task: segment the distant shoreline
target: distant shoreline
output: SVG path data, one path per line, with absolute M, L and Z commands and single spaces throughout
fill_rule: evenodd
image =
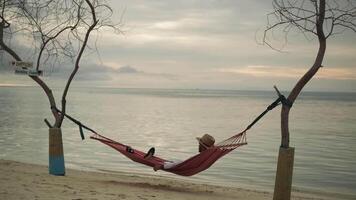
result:
M 121 90 L 142 90 L 163 91 L 175 90 L 180 91 L 203 91 L 212 92 L 216 91 L 225 92 L 253 92 L 251 93 L 260 92 L 275 92 L 271 85 L 271 89 L 266 90 L 260 89 L 228 89 L 220 88 L 216 89 L 210 88 L 153 88 L 131 87 L 127 87 L 105 86 L 88 86 L 74 85 L 70 87 L 73 89 L 111 89 L 116 90 L 114 89 Z M 302 93 L 309 94 L 307 93 L 322 94 L 356 94 L 356 91 L 321 91 L 307 90 L 303 90 Z M 38 85 L 32 84 L 24 84 L 0 83 L 0 88 L 3 87 L 39 87 Z M 64 87 L 64 82 L 63 85 L 56 85 L 52 87 L 54 88 L 60 88 Z M 287 95 L 288 91 L 282 90 L 280 91 L 286 95 Z
M 0 199 L 103 199 L 156 199 L 161 200 L 169 198 L 174 200 L 183 199 L 200 200 L 198 199 L 211 200 L 245 199 L 254 200 L 272 199 L 272 194 L 268 192 L 238 188 L 218 186 L 188 182 L 176 179 L 157 176 L 152 176 L 137 174 L 128 174 L 120 172 L 110 173 L 90 172 L 77 170 L 67 169 L 67 175 L 63 177 L 49 175 L 47 166 L 37 165 L 5 160 L 0 160 Z M 292 195 L 294 199 L 306 200 L 319 199 L 323 199 L 327 200 L 332 199 L 352 199 L 352 197 L 323 194 L 304 193 L 303 191 L 294 191 Z
M 35 87 L 35 85 L 31 85 L 19 84 L 1 84 L 0 82 L 0 87 Z

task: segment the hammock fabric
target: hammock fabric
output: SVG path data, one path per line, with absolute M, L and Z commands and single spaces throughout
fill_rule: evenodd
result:
M 220 158 L 227 154 L 238 147 L 247 144 L 246 139 L 246 130 L 228 139 L 223 141 L 212 147 L 211 147 L 204 151 L 179 163 L 176 165 L 167 169 L 161 169 L 178 175 L 187 176 L 191 176 L 196 174 L 207 169 Z M 149 158 L 144 158 L 146 153 L 136 149 L 131 149 L 131 147 L 118 142 L 103 136 L 96 133 L 89 138 L 97 140 L 113 148 L 135 162 L 136 162 L 152 167 L 159 165 L 164 165 L 165 162 L 173 162 L 159 157 L 154 156 Z M 130 151 L 127 150 L 129 147 Z

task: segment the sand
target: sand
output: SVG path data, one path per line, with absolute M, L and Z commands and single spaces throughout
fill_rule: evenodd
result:
M 154 199 L 159 200 L 176 200 L 180 199 L 185 200 L 228 200 L 232 199 L 237 200 L 241 199 L 256 200 L 272 199 L 272 194 L 267 192 L 237 188 L 217 186 L 187 182 L 175 179 L 156 176 L 150 176 L 139 174 L 128 174 L 117 172 L 113 172 L 101 173 L 67 169 L 66 176 L 57 176 L 49 175 L 47 166 L 28 164 L 12 161 L 4 160 L 0 160 L 0 199 L 62 199 L 81 200 L 100 199 L 107 200 L 111 199 L 148 200 Z M 336 197 L 328 195 L 323 197 L 322 194 L 309 194 L 301 192 L 292 192 L 293 199 L 340 199 Z

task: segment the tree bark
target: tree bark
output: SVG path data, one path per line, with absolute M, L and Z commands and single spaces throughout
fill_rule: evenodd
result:
M 51 111 L 55 119 L 54 125 L 50 126 L 50 128 L 60 128 L 60 122 L 59 124 L 60 117 L 59 113 L 57 111 L 55 99 L 53 95 L 52 91 L 38 76 L 30 76 L 35 82 L 39 84 L 47 96 L 50 104 Z

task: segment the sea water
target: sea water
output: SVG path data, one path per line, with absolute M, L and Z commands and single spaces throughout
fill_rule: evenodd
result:
M 172 160 L 183 160 L 197 153 L 198 147 L 196 137 L 209 133 L 220 141 L 240 132 L 276 98 L 276 94 L 271 91 L 184 90 L 180 89 L 124 89 L 102 88 L 72 88 L 67 98 L 67 113 L 78 119 L 101 134 L 144 151 L 152 147 L 156 147 L 156 155 Z M 353 197 L 356 193 L 356 93 L 332 93 L 304 92 L 296 101 L 290 113 L 290 146 L 295 147 L 295 155 L 293 181 L 293 189 L 347 194 Z M 65 119 L 63 126 L 63 137 L 65 161 L 68 168 L 101 171 L 118 171 L 130 173 L 157 174 L 161 176 L 180 178 L 185 180 L 238 187 L 243 187 L 273 191 L 278 153 L 281 138 L 280 133 L 280 107 L 277 107 L 258 122 L 247 134 L 248 144 L 239 148 L 222 158 L 206 171 L 192 177 L 181 177 L 160 171 L 155 173 L 151 168 L 135 163 L 118 153 L 113 149 L 89 138 L 90 133 L 86 131 L 87 140 L 81 141 L 78 126 Z M 43 121 L 46 117 L 52 123 L 53 118 L 50 112 L 48 100 L 42 90 L 37 87 L 0 87 L 0 159 L 4 159 L 48 165 L 48 129 Z M 60 99 L 60 89 L 54 89 L 55 96 Z

